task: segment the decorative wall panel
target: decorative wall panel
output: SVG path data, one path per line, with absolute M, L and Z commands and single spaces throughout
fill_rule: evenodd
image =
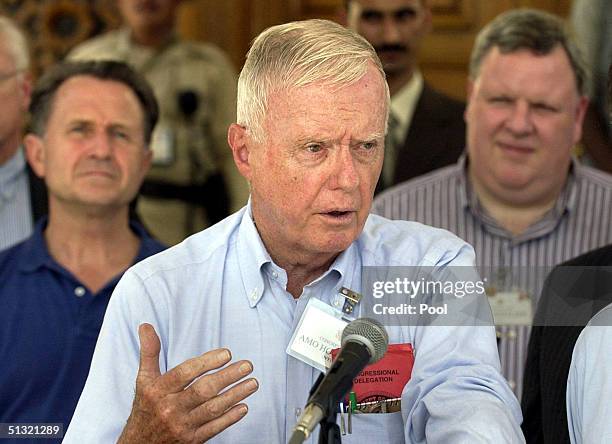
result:
M 32 66 L 34 74 L 38 75 L 43 69 L 61 59 L 76 44 L 94 35 L 115 27 L 120 23 L 114 1 L 99 0 L 0 0 L 0 13 L 10 17 L 20 25 L 29 37 L 32 56 Z

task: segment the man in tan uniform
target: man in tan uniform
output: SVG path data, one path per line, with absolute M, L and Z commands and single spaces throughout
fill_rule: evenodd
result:
M 247 185 L 235 169 L 227 142 L 227 128 L 235 118 L 236 74 L 228 59 L 219 49 L 209 44 L 181 41 L 174 31 L 175 19 L 180 0 L 158 0 L 145 3 L 134 0 L 117 0 L 126 27 L 95 38 L 76 47 L 67 57 L 74 59 L 109 59 L 125 61 L 145 76 L 152 86 L 160 106 L 161 113 L 152 144 L 154 155 L 153 166 L 143 186 L 138 205 L 138 211 L 147 227 L 154 235 L 167 244 L 177 244 L 187 236 L 219 220 L 245 203 L 248 195 Z

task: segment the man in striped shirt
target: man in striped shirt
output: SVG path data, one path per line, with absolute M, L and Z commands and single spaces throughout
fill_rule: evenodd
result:
M 529 335 L 529 323 L 547 268 L 612 241 L 612 177 L 577 163 L 571 156 L 572 147 L 580 139 L 583 118 L 588 102 L 585 93 L 585 70 L 582 61 L 561 20 L 545 12 L 518 9 L 502 14 L 483 29 L 478 36 L 471 57 L 467 107 L 465 115 L 468 130 L 466 154 L 456 164 L 401 184 L 380 195 L 374 202 L 372 211 L 390 218 L 414 220 L 450 230 L 475 246 L 477 264 L 486 282 L 498 328 L 500 355 L 504 374 L 519 397 L 522 391 L 522 379 Z M 501 310 L 505 302 L 515 310 Z

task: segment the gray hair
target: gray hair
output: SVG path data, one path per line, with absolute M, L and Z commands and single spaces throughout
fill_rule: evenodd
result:
M 0 16 L 0 40 L 2 40 L 6 43 L 8 50 L 11 52 L 16 71 L 21 71 L 28 70 L 30 66 L 30 56 L 29 49 L 26 37 L 16 24 L 6 16 Z
M 559 17 L 543 11 L 525 8 L 512 10 L 499 15 L 481 30 L 476 39 L 470 60 L 469 73 L 470 79 L 474 80 L 478 77 L 481 64 L 484 58 L 492 48 L 496 47 L 505 54 L 527 49 L 538 55 L 545 55 L 550 53 L 560 44 L 568 57 L 575 76 L 577 89 L 582 96 L 586 94 L 588 73 L 583 56 L 577 44 L 573 39 L 565 22 Z
M 326 20 L 314 19 L 289 23 L 271 27 L 262 32 L 253 42 L 238 80 L 237 101 L 237 121 L 247 129 L 252 138 L 260 142 L 264 141 L 262 125 L 267 111 L 267 102 L 270 94 L 319 82 L 332 86 L 344 86 L 358 81 L 365 73 L 370 61 L 376 66 L 383 80 L 385 76 L 381 63 L 369 42 L 356 33 L 336 23 Z M 386 106 L 388 113 L 389 91 L 385 80 Z

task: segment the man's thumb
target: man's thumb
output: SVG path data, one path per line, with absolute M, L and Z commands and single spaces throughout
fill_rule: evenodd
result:
M 152 380 L 160 376 L 161 374 L 159 366 L 159 356 L 161 345 L 158 337 L 153 326 L 147 323 L 143 323 L 139 327 L 138 331 L 139 335 L 140 349 L 140 362 L 139 366 L 138 379 L 140 382 L 144 382 Z

